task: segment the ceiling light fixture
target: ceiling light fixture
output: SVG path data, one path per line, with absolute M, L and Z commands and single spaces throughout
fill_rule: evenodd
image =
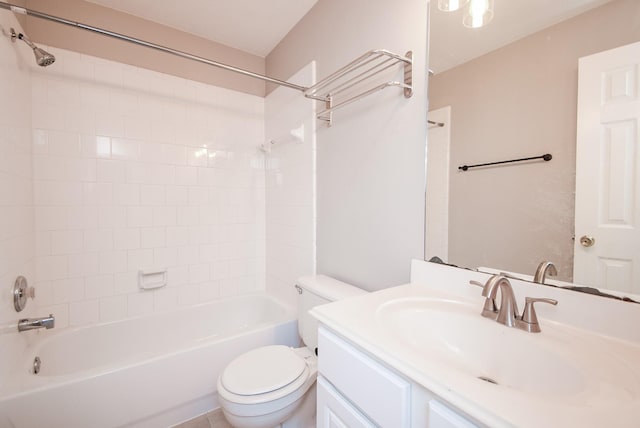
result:
M 463 19 L 463 26 L 470 28 L 478 28 L 487 24 L 493 19 L 494 13 L 494 8 L 495 0 L 438 0 L 438 9 L 447 12 L 453 12 L 465 7 Z
M 470 0 L 469 4 L 466 10 L 463 19 L 463 25 L 469 28 L 479 28 L 489 23 L 493 19 L 494 11 L 494 0 Z

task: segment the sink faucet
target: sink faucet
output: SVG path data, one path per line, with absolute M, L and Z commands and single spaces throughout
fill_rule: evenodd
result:
M 538 266 L 535 273 L 533 281 L 536 283 L 544 284 L 547 275 L 553 276 L 557 276 L 557 270 L 555 266 L 552 262 L 548 261 L 542 261 Z
M 519 318 L 517 304 L 509 279 L 502 275 L 493 275 L 484 286 L 482 294 L 485 298 L 496 300 L 498 288 L 501 293 L 501 302 L 498 311 L 496 321 L 501 324 L 511 327 L 515 327 L 517 319 Z
M 488 281 L 484 285 L 476 281 L 470 281 L 473 285 L 477 285 L 483 287 L 482 295 L 486 298 L 484 307 L 481 313 L 482 316 L 495 320 L 499 323 L 509 327 L 513 327 L 530 332 L 539 332 L 541 331 L 535 310 L 534 304 L 539 302 L 557 305 L 557 301 L 553 299 L 525 297 L 525 308 L 521 317 L 518 313 L 517 302 L 510 282 L 508 278 L 501 274 L 497 274 L 490 277 Z M 501 298 L 500 308 L 496 308 L 495 302 L 498 290 L 500 290 Z
M 36 318 L 31 318 L 23 319 L 19 320 L 18 325 L 18 331 L 20 332 L 30 330 L 43 328 L 50 329 L 55 327 L 55 319 L 52 313 L 48 317 Z

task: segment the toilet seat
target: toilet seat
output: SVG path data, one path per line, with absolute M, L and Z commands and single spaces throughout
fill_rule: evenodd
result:
M 221 397 L 230 402 L 241 405 L 256 404 L 272 402 L 291 395 L 299 395 L 295 392 L 302 388 L 302 393 L 307 389 L 303 387 L 311 376 L 315 377 L 316 370 L 311 368 L 304 356 L 295 350 L 286 346 L 274 345 L 254 349 L 234 359 L 226 368 L 220 377 L 218 383 L 218 391 Z

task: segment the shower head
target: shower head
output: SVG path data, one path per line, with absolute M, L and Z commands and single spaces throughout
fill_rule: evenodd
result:
M 11 36 L 13 43 L 17 38 L 23 41 L 30 47 L 31 47 L 34 53 L 36 61 L 39 66 L 45 67 L 50 65 L 55 62 L 55 56 L 38 47 L 32 42 L 22 33 L 16 33 L 12 27 L 11 30 Z

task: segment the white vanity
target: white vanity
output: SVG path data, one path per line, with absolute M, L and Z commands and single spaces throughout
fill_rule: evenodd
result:
M 537 308 L 542 332 L 532 333 L 506 326 L 480 315 L 485 301 L 481 289 L 469 284 L 470 279 L 485 283 L 490 275 L 419 261 L 413 261 L 411 284 L 400 286 L 315 308 L 311 312 L 321 323 L 319 338 L 318 427 L 420 427 L 441 428 L 485 426 L 494 427 L 638 427 L 640 421 L 640 305 L 599 298 L 590 295 L 514 280 L 510 281 L 518 304 L 522 308 L 525 297 L 553 298 L 559 302 L 557 306 L 543 305 Z

